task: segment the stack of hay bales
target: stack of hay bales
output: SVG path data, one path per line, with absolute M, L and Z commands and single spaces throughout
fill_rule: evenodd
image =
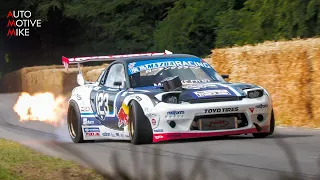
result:
M 267 42 L 253 46 L 248 45 L 240 47 L 217 49 L 212 50 L 212 58 L 211 63 L 220 74 L 230 74 L 230 82 L 243 82 L 256 84 L 265 88 L 270 92 L 273 99 L 274 109 L 278 124 L 285 125 L 312 127 L 320 126 L 320 110 L 317 106 L 320 102 L 320 38 L 315 38 L 311 39 L 277 42 Z
M 63 66 L 40 66 L 23 68 L 23 69 L 9 73 L 5 75 L 1 82 L 0 92 L 27 92 L 31 94 L 42 92 L 51 92 L 57 95 L 65 94 L 69 94 L 73 88 L 77 86 L 76 77 L 78 73 L 78 68 L 69 68 L 67 72 Z M 81 69 L 83 73 L 86 80 L 91 81 L 96 81 L 101 72 L 108 66 L 105 64 L 101 66 L 96 66 L 82 67 Z
M 1 79 L 0 86 L 0 92 L 20 92 L 24 90 L 27 85 L 26 84 L 26 76 L 28 73 L 38 71 L 44 69 L 53 69 L 62 68 L 62 66 L 53 65 L 51 66 L 44 66 L 26 67 L 16 71 L 11 72 L 7 74 Z

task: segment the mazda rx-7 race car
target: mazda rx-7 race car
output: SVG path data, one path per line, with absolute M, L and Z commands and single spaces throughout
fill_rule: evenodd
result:
M 224 80 L 228 75 L 219 75 L 207 62 L 196 56 L 185 54 L 172 54 L 169 50 L 164 53 L 153 53 L 73 58 L 62 57 L 62 61 L 66 68 L 71 64 L 78 64 L 79 72 L 77 79 L 79 86 L 73 89 L 69 104 L 67 119 L 69 133 L 74 143 L 89 141 L 109 139 L 118 140 L 129 140 L 134 144 L 143 144 L 178 139 L 247 134 L 253 134 L 254 137 L 261 138 L 271 135 L 274 131 L 275 122 L 271 98 L 266 89 L 256 85 L 240 83 L 230 83 Z M 89 82 L 85 81 L 81 72 L 80 64 L 88 61 L 109 61 L 110 65 L 102 72 L 96 82 Z

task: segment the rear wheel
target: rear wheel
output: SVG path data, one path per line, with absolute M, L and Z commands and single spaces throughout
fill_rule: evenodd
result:
M 75 102 L 71 101 L 68 110 L 67 121 L 69 134 L 71 138 L 74 143 L 92 142 L 94 141 L 84 141 L 83 138 L 83 134 L 81 125 L 82 125 L 81 121 L 79 108 Z
M 149 119 L 145 116 L 143 111 L 141 107 L 138 102 L 134 101 L 130 104 L 129 113 L 129 131 L 131 139 L 132 144 L 148 144 L 152 143 L 153 134 L 151 125 Z
M 266 133 L 253 133 L 253 136 L 256 138 L 264 138 L 273 134 L 275 126 L 275 122 L 274 113 L 272 109 L 270 124 L 270 132 Z

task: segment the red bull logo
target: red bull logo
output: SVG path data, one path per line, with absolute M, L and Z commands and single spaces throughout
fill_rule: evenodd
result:
M 122 105 L 117 115 L 118 119 L 119 119 L 118 123 L 118 127 L 121 127 L 122 125 L 126 126 L 128 125 L 129 117 L 129 107 L 127 105 L 123 104 Z

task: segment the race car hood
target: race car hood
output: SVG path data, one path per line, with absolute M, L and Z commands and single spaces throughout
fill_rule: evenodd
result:
M 222 82 L 220 83 L 197 83 L 183 84 L 183 89 L 180 93 L 179 99 L 182 101 L 187 101 L 201 99 L 223 98 L 242 97 L 246 96 L 246 93 L 242 90 L 254 88 L 259 88 L 259 86 L 254 85 L 250 84 L 240 83 L 232 83 Z M 150 97 L 155 97 L 155 95 L 162 93 L 172 93 L 170 92 L 164 92 L 163 88 L 158 86 L 148 86 L 146 87 L 142 87 L 131 89 L 132 92 L 141 93 L 148 95 Z

